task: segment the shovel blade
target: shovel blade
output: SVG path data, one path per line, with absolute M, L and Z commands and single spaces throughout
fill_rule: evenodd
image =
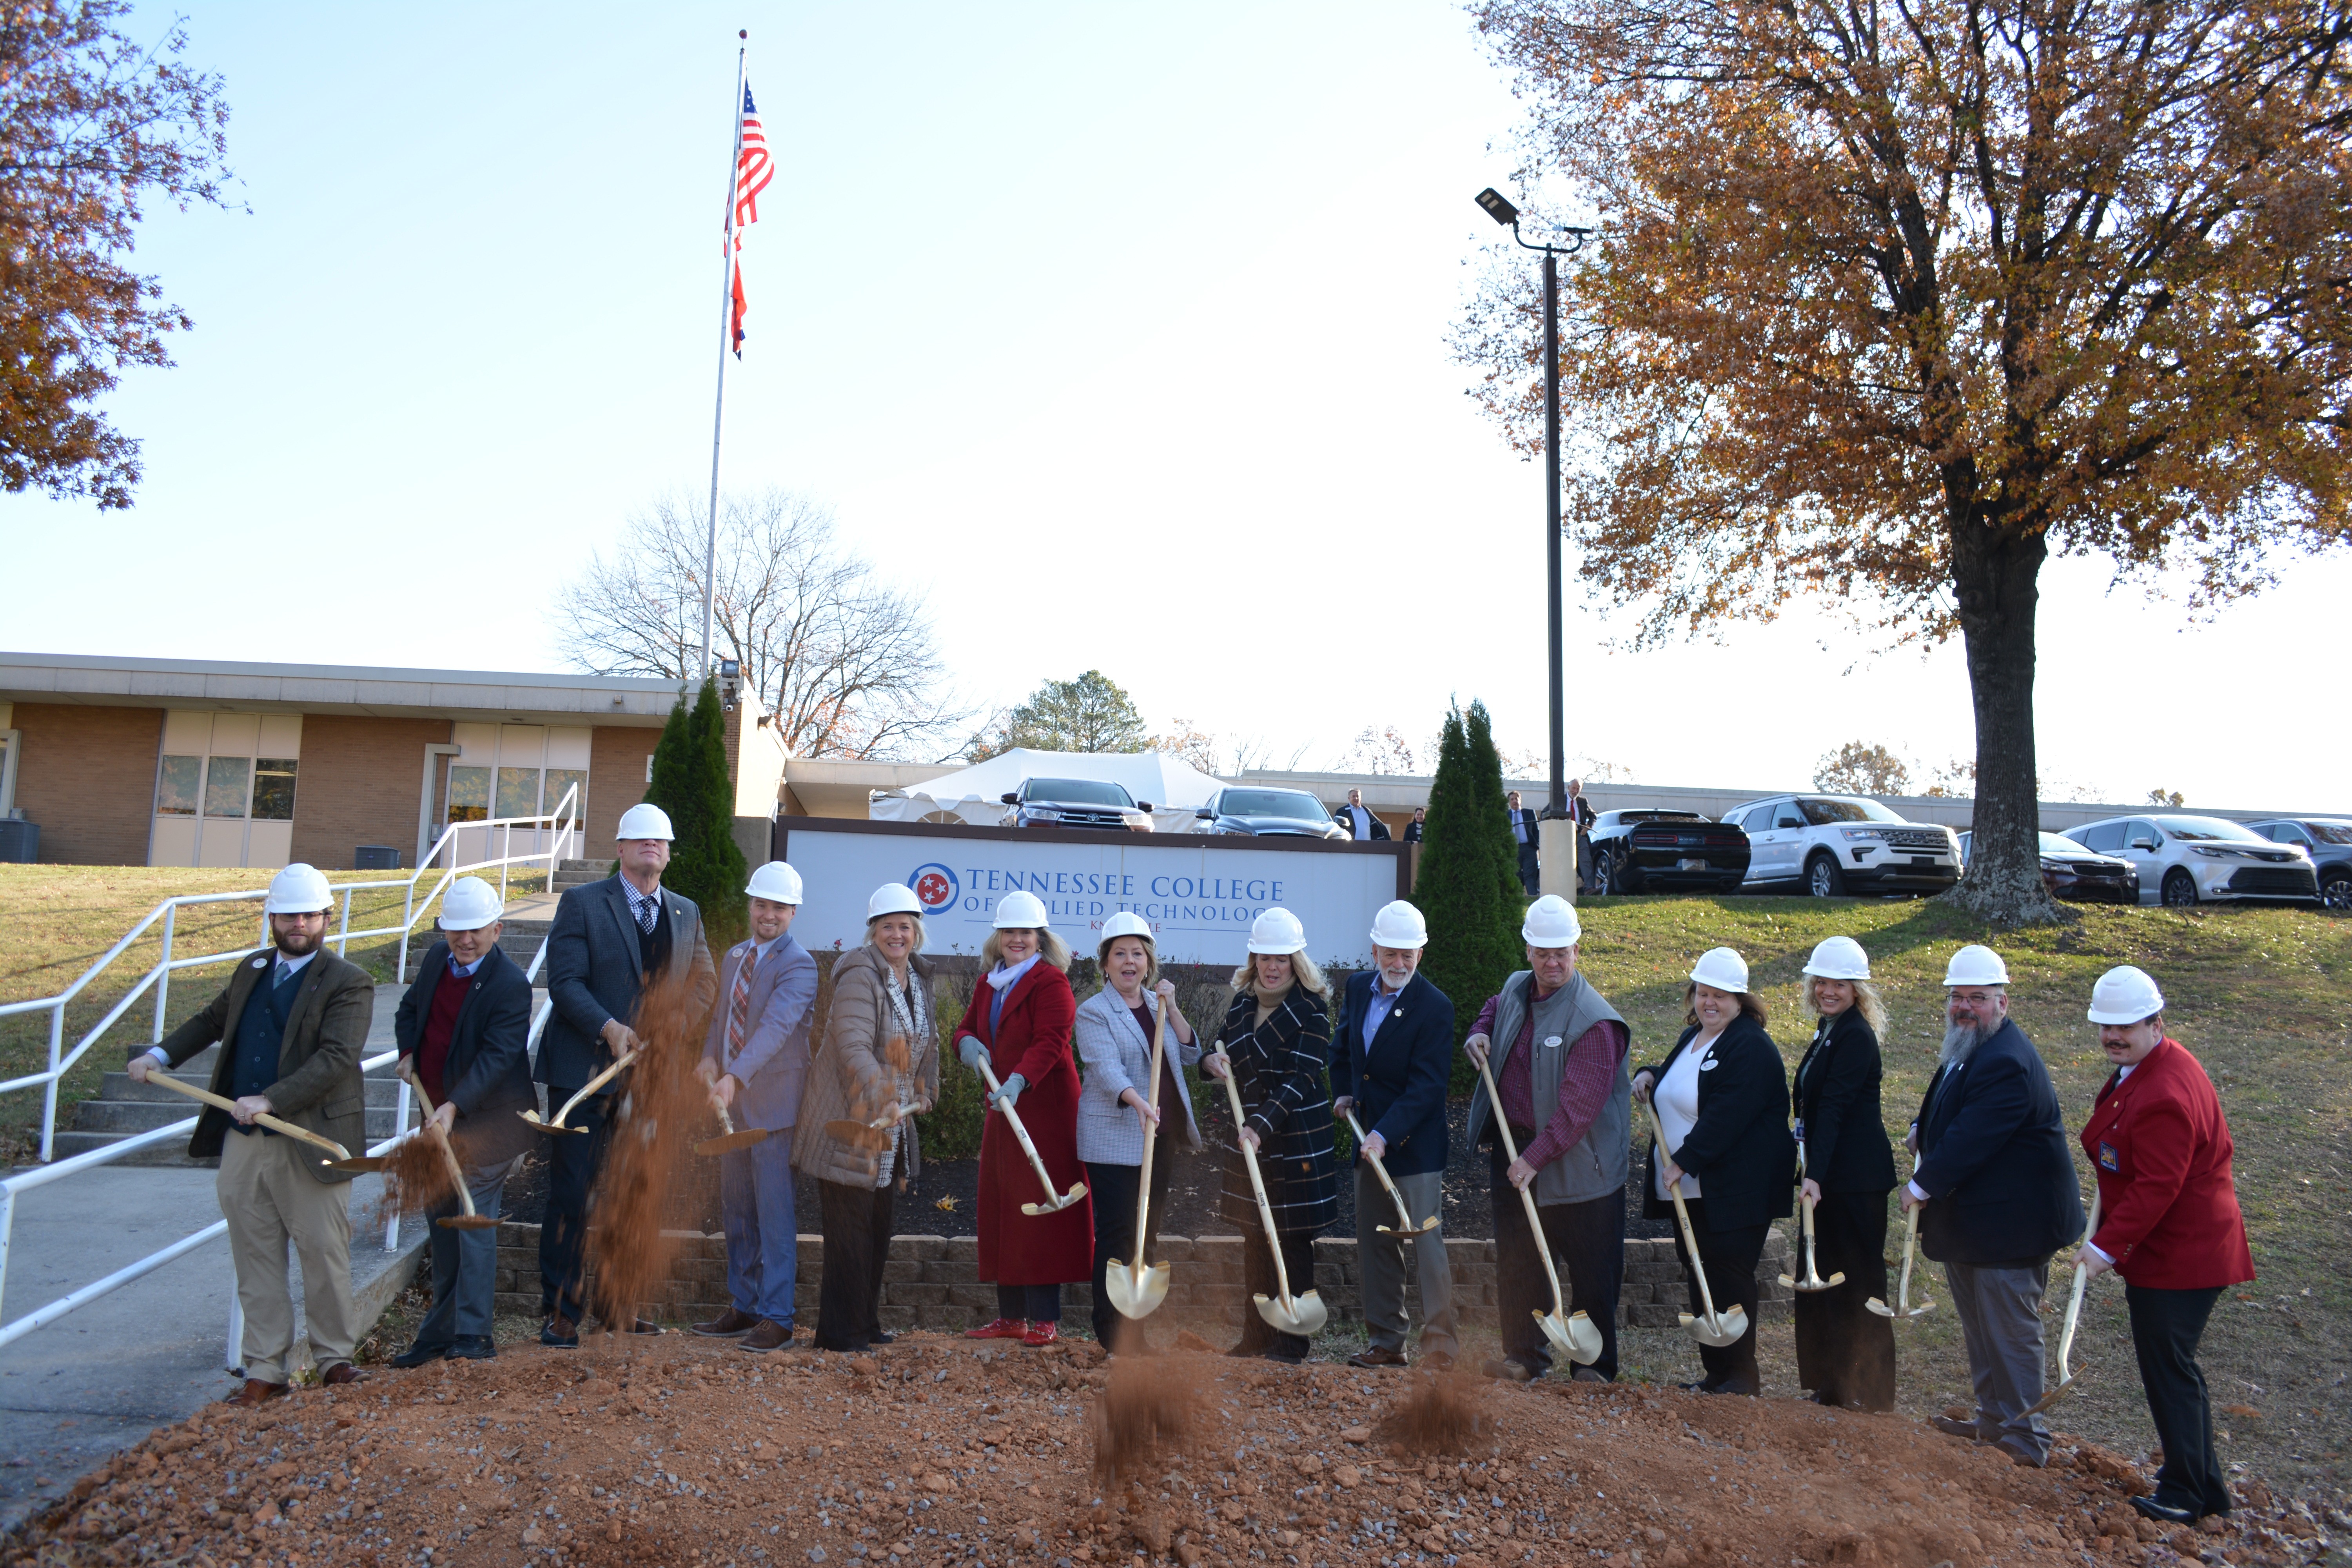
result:
M 1568 1355 L 1579 1365 L 1589 1365 L 1598 1361 L 1605 1347 L 1601 1331 L 1584 1310 L 1570 1313 L 1568 1322 Z
M 888 1133 L 872 1127 L 866 1122 L 845 1119 L 827 1121 L 824 1127 L 826 1134 L 843 1142 L 866 1151 L 877 1152 L 888 1147 L 891 1141 Z
M 442 1217 L 436 1222 L 440 1227 L 461 1230 L 468 1230 L 492 1228 L 502 1223 L 497 1216 L 460 1214 Z
M 1127 1318 L 1139 1320 L 1150 1314 L 1163 1303 L 1170 1287 L 1171 1268 L 1167 1262 L 1137 1269 L 1113 1258 L 1108 1264 L 1104 1289 L 1115 1308 Z
M 362 1156 L 344 1160 L 320 1162 L 329 1169 L 346 1173 L 367 1173 L 382 1171 L 385 1161 L 381 1157 Z
M 2029 1415 L 2045 1413 L 2063 1400 L 2082 1380 L 2091 1363 L 2086 1362 L 2049 1391 L 2025 1413 Z
M 1728 1310 L 1716 1314 L 1710 1318 L 1678 1313 L 1678 1321 L 1700 1342 L 1717 1348 L 1727 1347 L 1738 1342 L 1748 1331 L 1748 1320 L 1744 1309 L 1736 1305 Z
M 1780 1282 L 1800 1291 L 1817 1292 L 1833 1289 L 1842 1284 L 1846 1277 L 1842 1270 L 1825 1279 L 1815 1276 L 1802 1280 L 1792 1280 L 1784 1276 Z
M 1070 1206 L 1086 1195 L 1087 1189 L 1084 1183 L 1076 1183 L 1066 1193 L 1048 1203 L 1034 1203 L 1023 1205 L 1022 1213 L 1033 1217 L 1058 1212 Z
M 1898 1314 L 1881 1299 L 1874 1297 L 1866 1300 L 1865 1308 L 1874 1314 L 1886 1318 L 1895 1318 Z
M 1937 1303 L 1931 1299 L 1923 1299 L 1918 1305 L 1901 1314 L 1905 1319 L 1916 1319 L 1931 1310 Z
M 540 1131 L 551 1133 L 582 1133 L 584 1130 L 560 1123 L 543 1121 L 535 1110 L 527 1110 L 520 1113 L 521 1118 Z
M 695 1151 L 698 1155 L 714 1156 L 751 1147 L 766 1140 L 770 1135 L 769 1130 L 751 1128 L 704 1141 L 695 1145 Z
M 1254 1303 L 1262 1319 L 1277 1331 L 1307 1337 L 1320 1331 L 1328 1321 L 1328 1312 L 1317 1291 L 1309 1290 L 1291 1300 L 1286 1310 L 1281 1299 L 1255 1295 Z

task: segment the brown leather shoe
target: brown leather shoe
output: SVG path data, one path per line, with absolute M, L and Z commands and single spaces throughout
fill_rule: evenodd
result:
M 641 1318 L 635 1318 L 625 1331 L 639 1335 L 659 1335 L 665 1331 L 656 1322 Z
M 327 1368 L 320 1375 L 320 1384 L 325 1386 L 341 1386 L 364 1382 L 367 1375 L 350 1362 L 339 1362 Z
M 1408 1356 L 1400 1349 L 1373 1345 L 1350 1356 L 1346 1364 L 1360 1368 L 1404 1367 L 1409 1364 Z
M 779 1349 L 789 1343 L 795 1331 L 792 1325 L 780 1325 L 771 1320 L 756 1320 L 756 1326 L 739 1342 L 739 1349 L 750 1352 L 765 1352 Z
M 248 1378 L 238 1390 L 225 1397 L 222 1403 L 242 1408 L 254 1408 L 287 1395 L 289 1392 L 287 1384 Z
M 730 1306 L 716 1319 L 694 1324 L 691 1331 L 696 1334 L 708 1337 L 734 1337 L 746 1334 L 760 1327 L 764 1320 L 740 1310 Z

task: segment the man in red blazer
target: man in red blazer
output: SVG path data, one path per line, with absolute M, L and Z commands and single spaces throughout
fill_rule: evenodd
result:
M 2146 1394 L 2165 1456 L 2154 1496 L 2132 1499 L 2135 1509 L 2150 1519 L 2181 1524 L 2231 1510 L 2231 1496 L 2214 1450 L 2209 1394 L 2194 1355 L 2209 1314 L 2222 1289 L 2255 1277 L 2231 1173 L 2232 1142 L 2214 1088 L 2196 1058 L 2165 1034 L 2162 997 L 2151 977 L 2137 968 L 2120 965 L 2096 982 L 2088 1016 L 2116 1071 L 2104 1085 L 2080 1139 L 2098 1182 L 2102 1218 L 2074 1259 L 2092 1278 L 2112 1268 L 2123 1276 L 2134 1342 Z

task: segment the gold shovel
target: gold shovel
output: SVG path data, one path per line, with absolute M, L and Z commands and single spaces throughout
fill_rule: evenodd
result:
M 1554 1305 L 1549 1314 L 1535 1310 L 1532 1314 L 1549 1341 L 1578 1365 L 1590 1365 L 1598 1360 L 1604 1348 L 1603 1336 L 1586 1312 L 1565 1313 L 1564 1299 L 1549 1244 L 1540 1223 L 1530 1184 L 1529 1187 L 1517 1188 L 1536 1247 L 1549 1281 Z M 1507 1163 L 1516 1163 L 1519 1157 L 1508 1129 L 1486 1057 L 1481 1056 L 1477 1064 Z
M 1230 1058 L 1221 1048 L 1217 1054 L 1226 1068 L 1223 1075 L 1234 1122 L 1236 1139 L 1264 1224 L 1276 1277 L 1278 1299 L 1254 1295 L 1253 1301 L 1262 1319 L 1279 1331 L 1309 1338 L 1325 1327 L 1328 1311 L 1315 1289 L 1295 1298 L 1290 1293 L 1276 1226 L 1253 1147 L 1240 1135 L 1247 1121 Z
M 2025 1413 L 2030 1415 L 2046 1412 L 2069 1394 L 2082 1373 L 2069 1369 L 2069 1362 L 2087 1283 L 2087 1266 L 2078 1264 L 2075 1268 L 2068 1309 L 2065 1316 L 2059 1352 L 2060 1382 Z M 2095 1187 L 2083 1241 L 2086 1245 L 2097 1230 L 2102 1194 Z M 2088 1371 L 2087 1360 L 2083 1370 Z
M 709 1101 L 722 1121 L 722 1135 L 695 1144 L 697 1155 L 714 1156 L 754 1146 L 769 1138 L 772 1130 L 747 1127 L 740 1131 L 734 1127 L 727 1108 L 714 1095 Z
M 444 1130 L 430 1121 L 435 1109 L 421 1081 L 412 1070 L 404 1073 L 411 1086 L 445 1157 L 462 1210 L 458 1215 L 442 1216 L 436 1222 L 440 1227 L 457 1229 L 478 1229 L 496 1227 L 500 1222 L 497 1217 L 482 1215 L 476 1211 L 463 1170 Z
M 591 1079 L 561 1108 L 551 1121 L 542 1121 L 535 1108 L 519 1112 L 522 1119 L 541 1131 L 554 1133 L 584 1133 L 588 1130 L 566 1125 L 564 1121 L 574 1109 L 628 1066 L 640 1053 L 639 1047 L 633 1047 L 603 1071 Z
M 1418 1226 L 1413 1223 L 1404 1201 L 1378 1155 L 1367 1154 L 1367 1158 L 1397 1208 L 1401 1223 L 1396 1228 L 1382 1225 L 1375 1227 L 1380 1235 L 1416 1235 L 1434 1228 L 1440 1221 L 1434 1214 Z M 1344 1114 L 1360 1151 L 1365 1142 L 1365 1135 L 1350 1107 Z
M 1158 1124 L 1146 1116 L 1139 1173 L 1138 1205 L 1134 1236 L 1134 1259 L 1130 1265 L 1114 1258 L 1107 1260 L 1105 1289 L 1114 1307 L 1127 1318 L 1140 1320 L 1161 1305 L 1170 1289 L 1171 1267 L 1166 1261 L 1147 1267 L 1142 1258 L 1149 1214 L 1150 1186 Z M 1157 1093 L 1163 1068 L 1167 1005 L 1163 1003 L 1155 1020 L 1147 1103 L 1157 1110 Z
M 978 1069 L 988 1088 L 992 1104 L 1004 1115 L 1047 1194 L 1047 1201 L 1043 1204 L 1024 1204 L 1023 1213 L 1033 1217 L 1060 1211 L 1077 1202 L 1088 1191 L 1083 1182 L 1074 1183 L 1066 1194 L 1058 1194 L 1022 1121 L 1013 1109 L 997 1099 L 1002 1089 L 983 1055 L 977 1059 Z
M 1748 1331 L 1748 1322 L 1744 1308 L 1735 1302 L 1727 1311 L 1717 1314 L 1715 1307 L 1678 1181 L 1667 1185 L 1689 1259 L 1690 1268 L 1699 1289 L 1704 1313 L 1697 1317 L 1679 1312 L 1677 1321 L 1703 1343 L 1718 1349 L 1737 1343 Z M 1670 1158 L 1653 1100 L 1643 1100 L 1655 1135 L 1655 1152 L 1658 1157 Z
M 1801 1291 L 1816 1292 L 1832 1289 L 1844 1282 L 1845 1275 L 1842 1270 L 1824 1280 L 1819 1276 L 1815 1258 L 1814 1200 L 1804 1196 L 1801 1200 L 1802 1211 L 1802 1227 L 1806 1272 L 1801 1280 L 1786 1274 L 1779 1276 L 1780 1285 Z M 1798 1144 L 1798 1174 L 1801 1182 L 1806 1168 L 1805 1145 L 1801 1139 Z
M 1935 1301 L 1924 1296 L 1916 1308 L 1910 1305 L 1908 1293 L 1916 1247 L 1920 1211 L 1924 1205 L 1915 1205 L 1909 1209 L 1906 1220 L 1906 1235 L 1901 1270 L 1897 1308 L 1891 1309 L 1880 1298 L 1871 1298 L 1864 1303 L 1868 1310 L 1877 1315 L 1901 1321 L 1915 1320 L 1933 1309 Z
M 332 1153 L 336 1160 L 321 1163 L 330 1164 L 351 1159 L 349 1152 L 340 1143 L 265 1112 L 253 1118 L 258 1125 Z M 144 1081 L 161 1086 L 211 1106 L 234 1113 L 235 1101 L 151 1068 Z
M 918 1113 L 914 1108 L 895 1105 L 881 1116 L 870 1121 L 861 1121 L 850 1119 L 834 1119 L 824 1124 L 825 1132 L 835 1140 L 869 1152 L 879 1152 L 890 1145 L 889 1130 L 908 1115 Z

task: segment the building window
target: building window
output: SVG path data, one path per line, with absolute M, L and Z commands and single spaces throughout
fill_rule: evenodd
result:
M 217 818 L 241 818 L 247 816 L 251 781 L 252 764 L 251 758 L 215 755 L 208 758 L 203 816 Z
M 257 760 L 252 815 L 255 820 L 289 821 L 293 818 L 297 758 L 261 758 Z
M 158 815 L 194 816 L 198 813 L 202 758 L 167 755 L 162 759 L 157 795 L 156 811 Z
M 487 820 L 489 816 L 490 769 L 486 767 L 453 766 L 449 771 L 447 821 L 453 823 Z
M 580 793 L 572 806 L 575 816 L 584 820 L 587 774 L 585 769 L 546 769 L 544 791 L 541 810 L 551 815 L 563 809 L 566 792 L 576 786 Z
M 541 770 L 535 767 L 502 767 L 498 769 L 497 807 L 495 816 L 501 819 L 534 816 L 538 811 L 538 791 Z

